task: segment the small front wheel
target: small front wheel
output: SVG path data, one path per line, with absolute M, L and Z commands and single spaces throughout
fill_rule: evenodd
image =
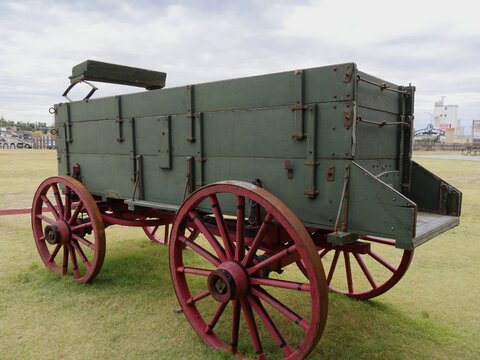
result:
M 40 185 L 35 194 L 32 207 L 31 217 L 34 240 L 41 258 L 45 265 L 53 271 L 64 275 L 71 274 L 75 280 L 86 283 L 92 280 L 99 272 L 103 264 L 105 253 L 105 237 L 104 226 L 100 212 L 95 201 L 83 184 L 69 176 L 55 176 L 47 179 Z

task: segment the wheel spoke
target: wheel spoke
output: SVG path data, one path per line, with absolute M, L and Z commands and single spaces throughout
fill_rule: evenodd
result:
M 346 272 L 347 280 L 348 291 L 350 294 L 354 292 L 352 275 L 349 252 L 346 252 L 345 250 L 344 254 L 345 268 Z
M 155 235 L 160 226 L 161 225 L 158 225 L 154 226 L 151 232 L 152 237 L 154 235 Z
M 228 303 L 229 302 L 224 302 L 226 303 L 220 303 L 217 308 L 212 318 L 207 326 L 206 330 L 205 328 L 205 333 L 210 334 L 214 328 L 224 311 Z
M 234 255 L 233 245 L 230 239 L 230 235 L 226 225 L 224 217 L 217 198 L 215 194 L 214 194 L 209 197 L 212 208 L 219 231 L 223 241 L 226 253 L 228 259 L 233 259 Z
M 245 197 L 241 196 L 237 196 L 237 201 L 236 226 L 236 237 L 235 260 L 240 261 L 243 259 L 245 251 L 245 234 L 244 230 L 245 226 Z
M 64 217 L 64 208 L 58 187 L 56 183 L 52 184 L 53 193 L 56 200 L 57 205 L 60 217 L 61 218 L 63 219 Z
M 391 246 L 395 246 L 396 243 L 395 240 L 380 238 L 370 236 L 366 236 L 361 239 L 361 240 L 365 240 L 371 242 L 387 245 Z
M 336 266 L 340 252 L 340 250 L 336 250 L 331 264 L 327 278 L 327 284 L 330 285 Z
M 393 273 L 395 273 L 397 269 L 390 264 L 385 260 L 375 253 L 371 251 L 367 253 L 374 259 L 385 267 Z
M 88 222 L 82 223 L 82 224 L 71 227 L 71 231 L 73 232 L 77 232 L 79 230 L 92 226 L 92 222 L 90 221 Z
M 259 336 L 257 327 L 250 304 L 246 300 L 241 300 L 241 304 L 244 315 L 249 329 L 250 335 L 255 351 L 260 357 L 264 357 L 263 351 L 261 343 Z
M 221 264 L 220 260 L 215 256 L 199 245 L 191 241 L 184 236 L 180 235 L 182 236 L 179 236 L 179 240 L 184 244 L 213 264 L 213 265 L 218 266 Z
M 267 329 L 271 334 L 277 344 L 282 350 L 282 351 L 286 357 L 292 354 L 292 351 L 290 347 L 287 343 L 275 324 L 274 323 L 266 310 L 258 299 L 251 296 L 247 297 L 247 299 L 250 304 L 257 313 L 264 323 Z
M 226 255 L 219 242 L 218 241 L 210 231 L 207 227 L 203 220 L 200 218 L 196 212 L 191 211 L 189 214 L 190 217 L 198 228 L 203 234 L 212 247 L 215 251 L 217 255 L 222 261 L 226 261 Z
M 95 244 L 92 243 L 84 238 L 79 236 L 75 234 L 72 234 L 72 236 L 74 239 L 88 247 L 90 249 L 94 251 L 95 251 Z
M 65 204 L 63 220 L 64 218 L 67 222 L 71 215 L 71 189 L 65 185 Z
M 69 251 L 67 245 L 63 245 L 63 259 L 62 270 L 62 274 L 67 274 L 68 270 L 68 255 Z
M 240 303 L 238 300 L 234 300 L 232 303 L 233 308 L 232 312 L 233 312 L 232 324 L 231 343 L 231 349 L 233 353 L 237 353 L 238 341 L 239 332 L 240 318 L 240 312 L 241 308 Z
M 53 262 L 60 249 L 62 246 L 62 244 L 60 243 L 58 244 L 57 244 L 54 250 L 51 254 L 48 260 L 48 262 Z
M 356 260 L 373 289 L 377 289 L 377 285 L 367 267 L 362 259 L 359 254 L 353 253 L 354 256 Z
M 72 266 L 74 277 L 75 279 L 79 279 L 81 276 L 78 266 L 77 257 L 76 259 L 75 251 L 72 245 L 67 246 L 69 247 L 72 265 Z
M 60 216 L 57 210 L 51 202 L 46 195 L 41 195 L 41 198 L 46 205 L 47 207 L 52 213 L 56 220 L 57 220 L 61 217 Z
M 282 314 L 306 331 L 309 329 L 310 325 L 308 321 L 304 319 L 278 300 L 268 293 L 263 289 L 255 287 L 252 287 L 251 292 L 253 295 L 259 297 L 281 313 Z
M 169 238 L 169 224 L 165 224 L 164 227 L 164 243 L 167 244 L 168 244 Z
M 263 278 L 251 277 L 249 282 L 253 285 L 260 285 L 276 287 L 285 289 L 301 291 L 309 292 L 311 288 L 310 284 L 281 280 L 267 278 Z
M 248 266 L 250 264 L 254 257 L 267 231 L 270 224 L 273 219 L 274 218 L 272 214 L 268 213 L 267 214 L 251 246 L 249 251 L 246 256 L 243 260 L 242 263 L 244 266 Z
M 188 267 L 178 267 L 177 270 L 177 272 L 182 273 L 195 275 L 204 276 L 208 276 L 211 274 L 212 270 L 203 269 Z
M 329 249 L 324 249 L 319 255 L 320 259 L 321 259 L 331 250 Z
M 55 220 L 53 220 L 42 214 L 38 214 L 37 217 L 38 218 L 41 220 L 45 221 L 46 222 L 51 225 L 55 224 Z
M 82 201 L 80 201 L 76 204 L 75 209 L 72 215 L 68 221 L 69 225 L 70 225 L 76 221 L 81 210 L 82 210 L 83 206 L 84 205 Z
M 84 252 L 78 243 L 75 239 L 72 239 L 71 243 L 73 247 L 76 251 L 80 257 L 83 263 L 87 269 L 89 271 L 91 267 L 91 264 L 86 256 Z
M 191 305 L 198 301 L 203 299 L 209 296 L 210 295 L 210 291 L 207 289 L 196 295 L 186 300 L 187 305 Z
M 247 269 L 247 272 L 251 275 L 260 270 L 271 264 L 279 261 L 283 258 L 292 254 L 296 252 L 296 245 L 294 244 L 285 249 L 282 250 L 262 261 L 251 267 Z

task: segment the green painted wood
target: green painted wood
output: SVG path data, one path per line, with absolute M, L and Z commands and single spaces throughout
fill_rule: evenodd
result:
M 349 197 L 348 228 L 349 232 L 355 232 L 393 238 L 397 240 L 396 246 L 401 248 L 408 249 L 412 248 L 412 240 L 415 236 L 416 214 L 416 204 L 397 191 L 378 179 L 355 162 L 352 161 L 350 171 Z
M 412 162 L 412 175 L 411 198 L 417 203 L 419 211 L 423 211 L 431 213 L 458 216 L 460 215 L 461 203 L 461 193 L 454 187 L 415 162 Z
M 358 71 L 353 63 L 186 86 L 56 105 L 56 126 L 59 130 L 57 142 L 60 174 L 69 173 L 74 163 L 79 163 L 82 170 L 82 179 L 91 193 L 131 201 L 136 173 L 141 177 L 141 201 L 179 206 L 183 201 L 185 188 L 191 190 L 203 184 L 226 180 L 253 181 L 259 177 L 267 190 L 283 200 L 306 225 L 329 230 L 333 229 L 342 197 L 345 167 L 350 166 L 347 231 L 354 234 L 369 234 L 397 239 L 397 247 L 412 249 L 416 226 L 416 204 L 401 193 L 401 171 L 410 160 L 411 153 L 402 154 L 406 128 L 400 125 L 377 126 L 381 122 L 399 122 L 406 111 L 401 94 L 381 89 L 375 85 L 357 80 L 357 74 L 373 83 L 385 83 L 396 90 L 400 87 Z M 414 170 L 412 179 L 414 192 L 432 182 Z M 462 195 L 455 189 L 448 187 L 446 195 L 450 202 Z M 225 213 L 235 214 L 235 204 L 232 199 L 231 206 L 224 209 Z M 357 117 L 378 123 L 374 124 L 357 121 Z M 193 181 L 186 186 L 188 170 Z M 300 131 L 304 136 L 291 137 Z

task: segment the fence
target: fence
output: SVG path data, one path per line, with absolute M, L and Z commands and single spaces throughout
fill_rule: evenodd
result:
M 464 143 L 448 143 L 450 144 L 442 143 L 425 143 L 417 142 L 419 143 L 414 143 L 413 148 L 413 150 L 439 151 L 460 151 L 465 148 L 466 148 L 466 144 Z
M 32 148 L 35 149 L 55 149 L 56 147 L 55 139 L 54 139 L 49 135 L 44 135 L 42 136 L 33 138 L 32 143 Z

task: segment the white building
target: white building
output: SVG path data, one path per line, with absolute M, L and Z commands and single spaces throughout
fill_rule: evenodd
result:
M 455 137 L 464 137 L 464 127 L 460 125 L 460 121 L 458 117 L 458 105 L 445 105 L 445 97 L 441 97 L 439 101 L 435 102 L 434 111 L 434 127 L 446 131 L 450 131 L 447 129 L 455 129 L 453 130 L 449 130 L 454 132 Z
M 459 124 L 458 117 L 458 105 L 445 105 L 444 96 L 439 101 L 435 102 L 434 113 L 434 127 L 440 129 L 445 130 L 449 128 L 458 128 Z

